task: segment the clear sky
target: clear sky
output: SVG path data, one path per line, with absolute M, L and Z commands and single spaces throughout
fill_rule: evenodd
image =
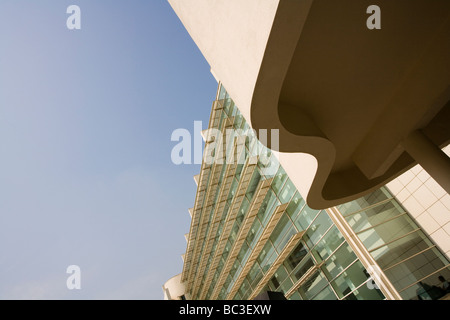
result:
M 194 205 L 196 187 L 192 176 L 200 171 L 200 165 L 173 165 L 170 152 L 177 142 L 171 142 L 171 133 L 179 127 L 193 132 L 194 120 L 202 120 L 206 129 L 217 86 L 206 62 L 166 0 L 129 0 L 125 1 L 87 0 L 0 0 L 0 299 L 163 299 L 161 287 L 166 280 L 182 271 L 181 255 L 187 246 L 183 235 L 189 231 L 190 218 L 187 210 Z M 68 30 L 66 8 L 74 3 L 81 8 L 81 30 Z M 77 264 L 81 269 L 81 290 L 68 290 L 66 267 Z

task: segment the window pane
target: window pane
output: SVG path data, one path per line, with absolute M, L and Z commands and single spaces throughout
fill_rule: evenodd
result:
M 296 292 L 292 294 L 289 298 L 289 300 L 302 300 L 302 299 L 299 293 L 296 291 Z
M 274 243 L 274 247 L 275 246 L 275 242 L 281 238 L 280 235 L 281 235 L 286 232 L 287 228 L 289 228 L 292 224 L 289 219 L 286 215 L 283 215 L 277 224 L 272 233 L 269 239 Z
M 226 90 L 222 84 L 220 87 L 220 89 L 218 99 L 219 100 L 221 100 L 225 98 L 226 94 Z
M 274 179 L 271 186 L 273 190 L 278 195 L 285 182 L 287 178 L 287 175 L 283 168 L 280 166 L 276 175 L 274 178 Z
M 261 252 L 257 259 L 257 263 L 258 263 L 261 265 L 263 261 L 267 260 L 272 254 L 274 252 L 274 248 L 272 245 L 270 241 L 268 241 L 265 245 L 261 251 Z
M 258 239 L 260 234 L 262 233 L 262 228 L 260 223 L 258 219 L 255 219 L 255 220 L 250 230 L 246 240 L 248 245 L 253 248 L 253 247 Z
M 303 244 L 304 243 L 300 243 L 292 252 L 288 257 L 283 264 L 284 264 L 289 273 L 290 272 L 291 272 L 305 256 L 308 252 L 305 248 Z
M 273 251 L 271 255 L 266 258 L 261 264 L 260 266 L 264 273 L 264 274 L 269 270 L 273 263 L 276 259 L 278 257 L 278 253 L 274 251 Z
M 251 269 L 250 270 L 246 278 L 247 281 L 248 279 L 248 282 L 253 282 L 253 281 L 256 277 L 257 273 L 260 271 L 259 264 L 255 263 Z
M 236 260 L 232 267 L 230 271 L 230 276 L 233 277 L 234 277 L 234 274 L 235 276 L 237 269 L 238 271 L 238 268 L 240 265 L 239 261 Z
M 403 216 L 385 223 L 376 227 L 363 232 L 358 234 L 358 236 L 364 244 L 369 251 L 378 247 L 386 243 L 402 236 L 413 230 L 417 229 L 417 225 L 406 215 Z
M 356 261 L 334 281 L 332 283 L 333 287 L 340 298 L 344 297 L 346 295 L 351 292 L 364 282 L 370 277 L 363 266 L 360 261 Z
M 323 290 L 318 293 L 312 300 L 337 300 L 337 298 L 336 296 L 330 287 L 331 286 L 326 286 Z
M 288 206 L 286 210 L 288 214 L 294 222 L 297 217 L 300 211 L 304 205 L 305 203 L 304 199 L 302 198 L 298 192 L 299 191 L 296 191 Z
M 248 295 L 250 295 L 250 294 L 254 289 L 262 278 L 263 277 L 263 273 L 260 269 L 256 276 L 254 280 L 252 281 L 251 286 L 251 290 L 249 290 Z
M 275 195 L 272 190 L 269 190 L 263 202 L 262 203 L 257 215 L 258 219 L 260 220 L 261 224 L 265 225 L 275 209 L 280 203 Z
M 295 225 L 299 231 L 301 231 L 307 229 L 316 216 L 320 211 L 307 207 L 309 206 L 304 206 L 301 212 L 296 218 L 294 222 Z
M 277 290 L 281 283 L 286 279 L 288 275 L 284 266 L 281 266 L 275 273 L 271 280 L 269 282 L 270 285 L 272 285 L 274 290 Z
M 429 276 L 422 281 L 415 284 L 409 288 L 400 292 L 403 299 L 408 300 L 436 300 L 441 298 L 444 293 L 443 293 L 441 289 L 442 285 L 438 277 L 441 276 L 449 282 L 450 276 L 450 268 L 444 268 L 444 269 L 434 274 Z
M 345 240 L 342 235 L 339 231 L 336 226 L 333 226 L 316 246 L 311 251 L 317 261 L 320 262 L 327 259 L 330 254 L 340 246 Z
M 382 269 L 384 269 L 397 263 L 421 251 L 433 246 L 430 240 L 424 235 L 422 231 L 418 231 L 398 240 L 393 242 L 374 251 L 371 254 Z
M 383 187 L 365 196 L 350 202 L 341 205 L 337 207 L 338 209 L 344 216 L 355 212 L 389 198 L 392 198 L 392 195 Z
M 394 267 L 384 271 L 387 276 L 397 290 L 401 290 L 409 285 L 429 276 L 429 275 L 442 268 L 448 265 L 448 261 L 435 247 L 401 263 Z
M 246 192 L 246 197 L 250 200 L 251 200 L 258 185 L 261 179 L 261 175 L 259 174 L 258 170 L 255 170 L 252 177 Z
M 346 219 L 351 227 L 356 232 L 366 229 L 381 223 L 389 219 L 399 215 L 405 212 L 398 204 L 395 200 L 384 203 L 377 206 L 360 212 L 346 217 Z
M 371 288 L 366 284 L 365 284 L 361 286 L 350 295 L 353 297 L 348 297 L 350 298 L 345 300 L 382 300 L 385 298 L 383 294 L 380 290 L 375 288 Z
M 281 239 L 274 244 L 275 246 L 276 244 L 276 250 L 279 252 L 281 252 L 284 248 L 287 243 L 291 238 L 293 235 L 297 233 L 297 230 L 293 227 L 292 223 L 290 223 L 291 227 L 290 228 Z
M 330 227 L 332 224 L 332 222 L 325 210 L 323 210 L 314 221 L 307 231 L 303 238 L 307 240 L 306 241 L 307 245 L 311 248 L 325 233 Z
M 327 276 L 330 280 L 334 278 L 341 272 L 350 264 L 357 259 L 356 255 L 351 248 L 347 243 L 343 244 L 325 263 L 322 267 L 322 269 Z
M 286 278 L 281 285 L 279 290 L 278 291 L 285 293 L 290 289 L 292 288 L 293 284 L 293 283 L 290 278 Z
M 304 259 L 303 260 L 294 270 L 291 275 L 292 279 L 295 281 L 296 281 L 300 280 L 303 275 L 310 269 L 313 267 L 314 267 L 314 263 L 310 255 Z
M 291 198 L 296 191 L 296 189 L 292 182 L 288 178 L 282 190 L 279 194 L 279 198 L 282 204 L 283 203 L 288 203 Z
M 260 147 L 262 147 L 260 151 L 260 156 L 259 156 L 257 165 L 262 176 L 263 176 L 267 179 L 274 177 L 278 170 L 280 166 L 275 156 L 273 156 L 270 150 L 263 146 L 259 143 Z M 255 140 L 257 140 L 256 137 Z
M 234 178 L 233 178 L 229 193 L 228 198 L 228 200 L 232 200 L 235 194 L 236 190 L 238 186 L 238 181 Z
M 309 300 L 322 290 L 326 285 L 327 284 L 327 280 L 326 279 L 321 272 L 317 272 L 309 278 L 299 289 L 299 291 L 301 295 L 304 299 Z
M 248 246 L 246 242 L 244 242 L 240 251 L 237 257 L 237 261 L 239 262 L 243 262 L 244 258 L 250 251 Z

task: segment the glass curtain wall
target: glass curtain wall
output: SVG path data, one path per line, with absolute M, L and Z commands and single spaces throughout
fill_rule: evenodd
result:
M 337 207 L 346 220 L 404 300 L 415 299 L 432 300 L 441 298 L 444 293 L 440 288 L 442 284 L 437 277 L 442 276 L 446 279 L 450 279 L 450 266 L 449 261 L 445 256 L 419 227 L 396 199 L 392 195 L 387 188 L 384 187 L 364 197 Z
M 248 210 L 256 187 L 260 181 L 273 178 L 271 185 L 233 265 L 217 298 L 224 299 L 228 296 L 245 265 L 260 235 L 278 206 L 288 204 L 278 223 L 232 299 L 246 299 L 255 294 L 255 289 L 283 250 L 292 235 L 304 231 L 302 238 L 261 291 L 271 290 L 289 293 L 289 299 L 385 299 L 382 293 L 368 284 L 371 280 L 369 275 L 328 215 L 325 210 L 315 210 L 308 207 L 275 157 L 258 140 L 223 87 L 221 85 L 218 98 L 223 108 L 221 117 L 233 119 L 233 129 L 240 129 L 248 137 L 245 144 L 244 161 L 253 156 L 259 156 L 257 166 L 249 185 L 224 251 L 209 288 L 200 288 L 198 298 L 202 290 L 207 290 L 206 299 L 210 299 L 216 284 L 221 274 L 242 223 L 242 218 Z M 225 208 L 219 228 L 219 234 L 227 213 Z M 240 178 L 237 173 L 232 184 L 237 187 Z M 267 166 L 276 169 L 267 174 Z M 230 201 L 233 194 L 233 187 L 230 187 Z M 202 276 L 205 281 L 207 272 Z M 220 120 L 221 125 L 226 121 Z

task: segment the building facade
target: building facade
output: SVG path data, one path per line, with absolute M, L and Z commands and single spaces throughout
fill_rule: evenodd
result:
M 279 162 L 277 155 L 261 143 L 223 86 L 219 84 L 217 96 L 212 108 L 209 129 L 204 131 L 205 149 L 201 171 L 195 178 L 198 187 L 194 207 L 189 210 L 192 217 L 182 272 L 176 279 L 176 288 L 184 288 L 184 294 L 165 292 L 165 296 L 198 300 L 253 299 L 267 291 L 281 292 L 286 299 L 330 300 L 371 299 L 436 299 L 444 297 L 438 276 L 450 279 L 450 263 L 445 250 L 434 242 L 414 217 L 405 208 L 396 197 L 394 187 L 383 187 L 358 199 L 328 209 L 318 210 L 309 207 Z
M 308 205 L 317 209 L 325 209 L 355 200 L 382 187 L 418 163 L 450 194 L 450 159 L 441 149 L 450 143 L 450 59 L 450 0 L 389 1 L 381 0 L 374 2 L 351 0 L 345 2 L 330 0 L 214 0 L 168 0 L 191 37 L 209 64 L 216 78 L 222 82 L 252 129 L 279 130 L 278 160 Z M 368 27 L 374 19 L 379 21 L 379 30 Z
M 449 280 L 450 226 L 450 160 L 449 156 L 450 124 L 450 41 L 450 2 L 446 0 L 408 2 L 380 0 L 375 4 L 357 0 L 347 1 L 344 7 L 339 1 L 237 0 L 168 1 L 209 64 L 216 79 L 222 83 L 213 106 L 208 130 L 204 132 L 205 156 L 199 175 L 195 178 L 198 188 L 194 207 L 190 211 L 192 219 L 180 282 L 184 286 L 186 299 L 253 299 L 269 291 L 282 292 L 286 299 L 438 299 L 442 295 L 440 277 Z M 273 131 L 278 133 L 278 147 L 273 149 Z M 372 19 L 378 19 L 379 28 L 369 28 Z

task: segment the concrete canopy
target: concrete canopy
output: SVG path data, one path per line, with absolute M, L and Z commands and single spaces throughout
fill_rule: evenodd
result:
M 191 0 L 168 0 L 209 63 L 236 103 L 249 124 L 255 129 L 279 129 L 280 135 L 278 156 L 281 164 L 310 206 L 316 208 L 326 208 L 355 199 L 385 184 L 416 164 L 418 159 L 433 157 L 431 170 L 441 155 L 433 150 L 448 144 L 450 136 L 450 0 L 382 0 L 378 1 L 352 0 Z M 369 30 L 366 25 L 368 7 L 374 3 L 381 9 L 381 29 Z M 441 185 L 448 190 L 450 176 L 448 159 L 445 155 L 432 177 L 443 176 Z

